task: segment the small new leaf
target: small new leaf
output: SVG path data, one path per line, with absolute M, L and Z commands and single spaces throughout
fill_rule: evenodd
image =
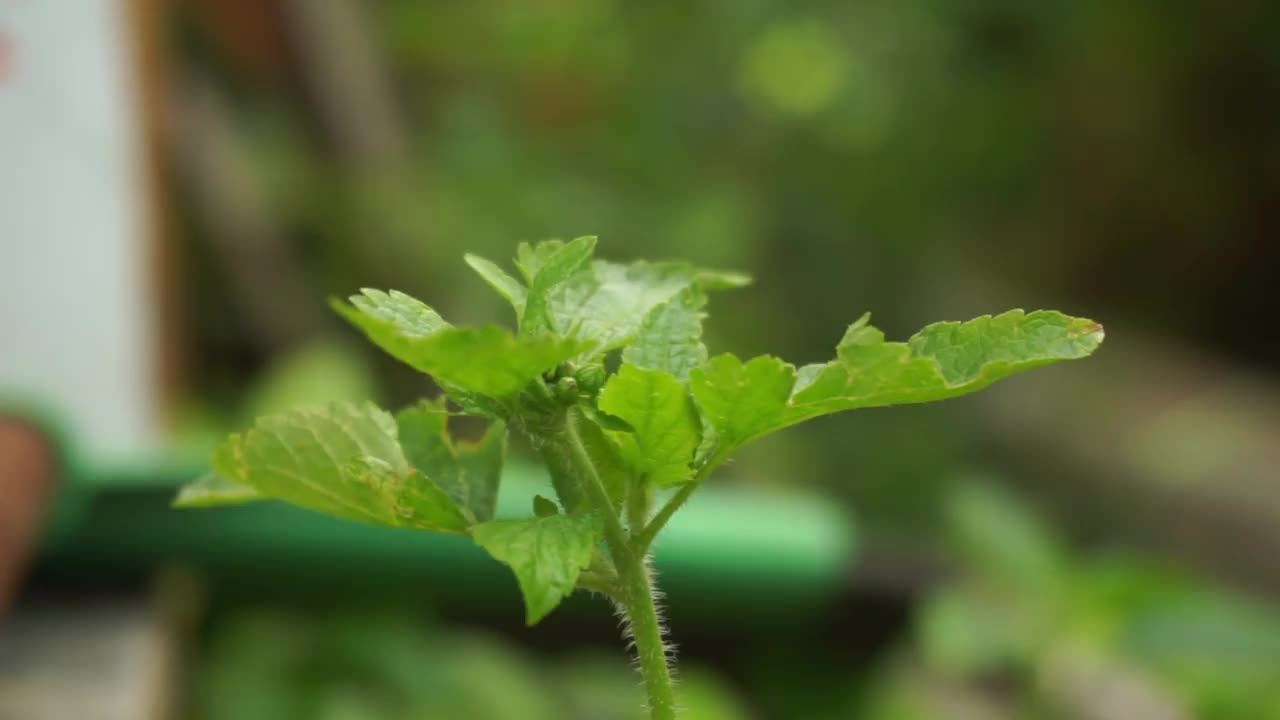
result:
M 522 317 L 526 301 L 527 290 L 523 284 L 518 280 L 507 273 L 498 265 L 482 257 L 470 254 L 466 254 L 464 259 L 489 285 L 509 302 L 515 310 L 518 319 Z
M 557 515 L 516 520 L 496 520 L 476 526 L 473 530 L 474 539 L 496 559 L 511 567 L 516 577 L 526 604 L 526 621 L 528 625 L 535 625 L 573 591 L 581 571 L 590 564 L 595 547 L 602 539 L 599 519 L 592 515 Z
M 305 409 L 259 419 L 246 433 L 230 436 L 211 458 L 216 472 L 225 480 L 250 488 L 261 495 L 340 517 L 382 525 L 465 534 L 469 524 L 452 499 L 443 490 L 409 464 L 399 444 L 395 418 L 370 404 L 334 404 L 324 408 Z
M 657 370 L 646 370 L 625 363 L 606 385 L 599 399 L 600 409 L 620 418 L 630 425 L 634 432 L 620 435 L 623 455 L 633 471 L 649 483 L 658 486 L 677 484 L 688 480 L 692 473 L 690 465 L 701 440 L 701 422 L 687 387 L 670 373 Z
M 548 263 L 549 259 L 559 252 L 565 247 L 565 243 L 558 239 L 554 239 L 539 242 L 533 245 L 523 242 L 518 245 L 515 261 L 526 282 L 531 284 L 544 265 Z
M 530 282 L 520 324 L 522 334 L 537 334 L 552 329 L 548 305 L 551 293 L 590 264 L 596 241 L 594 236 L 578 238 L 565 245 L 542 243 L 520 263 Z

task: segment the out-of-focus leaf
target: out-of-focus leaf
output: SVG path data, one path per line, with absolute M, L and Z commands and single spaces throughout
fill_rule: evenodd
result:
M 998 607 L 963 592 L 940 592 L 929 598 L 921 610 L 918 629 L 924 659 L 929 667 L 954 677 L 968 677 L 1002 669 L 1012 663 L 1030 660 L 1020 653 L 1027 638 L 1018 636 L 1024 628 L 1012 622 L 1009 614 L 1000 612 Z
M 445 491 L 471 523 L 492 520 L 495 510 L 505 453 L 507 432 L 505 423 L 495 420 L 478 443 L 454 442 L 447 429 L 448 414 L 442 404 L 424 402 L 396 414 L 400 441 L 408 462 Z
M 1068 570 L 1057 540 L 1046 526 L 1012 498 L 992 485 L 973 482 L 958 486 L 948 498 L 946 513 L 951 548 L 959 555 L 966 567 L 986 581 L 1027 593 L 1053 593 L 1056 585 Z
M 273 365 L 263 379 L 256 384 L 246 400 L 244 414 L 248 419 L 284 412 L 303 405 L 319 405 L 334 402 L 357 402 L 376 397 L 377 390 L 371 370 L 361 356 L 345 343 L 317 342 L 287 356 Z
M 533 501 L 533 510 L 536 517 L 549 517 L 559 513 L 559 508 L 555 502 L 539 494 L 534 496 Z

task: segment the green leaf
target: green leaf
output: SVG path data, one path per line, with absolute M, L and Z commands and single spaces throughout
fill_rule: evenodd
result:
M 482 522 L 492 518 L 496 510 L 499 487 L 506 456 L 508 432 L 506 422 L 498 421 L 490 425 L 483 436 L 476 442 L 461 441 L 454 444 L 459 470 L 459 475 L 470 489 L 464 507 L 469 508 L 477 520 Z
M 745 363 L 729 353 L 711 358 L 706 365 L 691 372 L 690 387 L 703 415 L 716 432 L 717 452 L 724 454 L 754 438 L 783 426 L 788 400 L 795 381 L 795 367 L 772 356 L 759 356 Z
M 553 288 L 549 300 L 550 328 L 561 336 L 577 338 L 589 346 L 583 357 L 589 359 L 625 345 L 636 335 L 649 312 L 695 283 L 697 274 L 695 269 L 685 264 L 636 262 L 628 266 L 597 260 L 589 270 L 581 272 Z
M 653 485 L 662 486 L 680 483 L 689 479 L 692 473 L 690 466 L 701 439 L 701 422 L 687 387 L 671 374 L 658 370 L 645 370 L 625 363 L 606 385 L 599 398 L 600 409 L 622 419 L 633 428 L 634 433 L 622 435 L 622 455 L 637 474 Z
M 1086 357 L 1100 345 L 1104 337 L 1102 326 L 1092 320 L 1070 317 L 1058 312 L 1013 310 L 997 316 L 983 316 L 967 322 L 940 322 L 928 326 L 904 343 L 885 342 L 882 332 L 868 324 L 869 315 L 852 324 L 837 348 L 838 359 L 820 368 L 810 384 L 801 381 L 791 402 L 803 417 L 841 410 L 942 400 L 980 390 L 1000 379 L 1054 362 Z
M 266 499 L 252 488 L 226 479 L 214 471 L 194 481 L 183 486 L 172 505 L 176 508 L 195 508 L 242 504 Z
M 666 262 L 659 263 L 637 262 L 627 265 L 591 260 L 596 242 L 595 237 L 583 237 L 568 243 L 549 241 L 533 246 L 522 244 L 517 251 L 517 264 L 530 284 L 521 323 L 521 333 L 531 335 L 547 332 L 584 341 L 590 348 L 578 360 L 589 361 L 610 350 L 623 347 L 635 337 L 650 311 L 687 289 L 723 289 L 740 287 L 750 282 L 749 276 L 736 273 L 698 269 L 686 263 Z M 654 323 L 669 322 L 656 317 Z M 695 311 L 698 301 L 691 297 Z
M 1016 309 L 994 317 L 984 316 L 964 323 L 948 322 L 929 325 L 905 343 L 884 341 L 883 333 L 869 324 L 866 314 L 850 326 L 837 349 L 836 360 L 800 369 L 766 355 L 744 363 L 731 355 L 720 355 L 691 373 L 690 386 L 701 409 L 720 437 L 720 454 L 767 433 L 818 416 L 846 410 L 942 400 L 977 391 L 1004 377 L 1062 360 L 1082 358 L 1092 353 L 1103 340 L 1103 328 L 1092 320 L 1073 318 L 1054 311 L 1025 312 Z
M 622 355 L 624 361 L 640 368 L 666 371 L 683 381 L 687 380 L 690 371 L 706 362 L 707 352 L 701 340 L 704 315 L 702 309 L 706 302 L 705 293 L 697 286 L 690 286 L 668 301 L 657 306 L 645 316 L 632 343 L 624 348 Z
M 330 298 L 330 305 L 338 313 L 366 334 L 369 339 L 389 354 L 403 361 L 413 354 L 416 344 L 452 326 L 442 319 L 433 309 L 408 295 L 395 291 L 386 292 L 365 288 L 360 294 L 349 296 L 349 305 L 336 298 Z
M 359 295 L 354 295 L 349 298 L 352 305 L 365 316 L 395 328 L 399 334 L 407 338 L 426 337 L 451 326 L 435 310 L 413 297 L 395 290 L 386 292 L 374 289 L 364 288 Z
M 533 510 L 536 517 L 550 517 L 559 513 L 559 508 L 555 502 L 537 493 L 533 499 Z
M 425 340 L 409 358 L 411 365 L 447 383 L 457 385 L 466 390 L 494 398 L 507 398 L 522 390 L 533 380 L 574 355 L 580 345 L 570 341 L 552 338 L 518 339 L 505 329 L 495 326 L 443 331 Z
M 520 281 L 508 274 L 498 265 L 482 257 L 470 254 L 466 254 L 464 259 L 488 284 L 511 304 L 516 312 L 517 318 L 522 317 L 526 301 L 527 290 Z
M 596 243 L 596 237 L 588 236 L 575 239 L 567 244 L 542 243 L 529 255 L 521 261 L 521 266 L 529 280 L 529 287 L 520 324 L 522 334 L 537 334 L 551 329 L 551 319 L 549 315 L 548 303 L 552 292 L 589 265 Z
M 564 248 L 565 244 L 562 240 L 554 239 L 539 242 L 533 246 L 524 241 L 517 246 L 516 264 L 527 283 L 531 283 L 543 266 L 547 263 L 549 259 Z
M 394 357 L 422 372 L 432 375 L 448 390 L 455 389 L 504 401 L 522 390 L 535 378 L 576 354 L 582 345 L 567 340 L 552 338 L 517 338 L 505 329 L 495 326 L 479 328 L 457 328 L 431 321 L 440 318 L 430 308 L 402 295 L 380 294 L 365 290 L 365 295 L 351 298 L 354 307 L 338 302 L 334 302 L 335 309 L 360 329 L 376 344 Z
M 536 624 L 572 592 L 576 585 L 580 571 L 589 565 L 595 548 L 601 539 L 601 525 L 594 515 L 557 515 L 518 520 L 496 520 L 476 526 L 473 530 L 474 539 L 495 558 L 511 567 L 515 574 L 525 601 L 527 625 Z
M 501 399 L 496 399 L 463 389 L 454 384 L 443 382 L 436 380 L 446 392 L 447 398 L 458 406 L 463 414 L 488 417 L 500 419 L 506 418 L 510 412 L 510 407 L 505 398 Z
M 344 518 L 390 526 L 463 533 L 469 525 L 457 506 L 443 490 L 409 464 L 398 441 L 396 418 L 372 405 L 335 403 L 325 408 L 302 409 L 286 414 L 259 418 L 251 430 L 228 438 L 211 458 L 216 472 L 226 479 L 251 488 L 263 496 L 283 500 L 313 510 Z
M 573 406 L 564 410 L 563 423 L 572 423 L 583 449 L 587 455 L 615 509 L 619 509 L 624 498 L 630 473 L 617 444 L 584 407 Z M 537 447 L 551 476 L 553 486 L 562 506 L 570 513 L 582 511 L 590 506 L 583 489 L 590 478 L 583 475 L 585 471 L 577 460 L 572 434 L 567 432 L 549 432 L 541 435 Z
M 616 433 L 631 433 L 635 430 L 631 425 L 619 417 L 610 414 L 588 403 L 582 403 L 576 407 L 583 415 L 604 430 Z
M 493 422 L 478 443 L 454 442 L 448 431 L 448 414 L 442 404 L 424 402 L 399 412 L 396 417 L 401 445 L 409 464 L 428 477 L 447 494 L 472 524 L 493 519 L 505 453 L 507 432 L 505 422 Z

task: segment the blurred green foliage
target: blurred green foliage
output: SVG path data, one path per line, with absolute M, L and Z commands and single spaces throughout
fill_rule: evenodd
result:
M 203 720 L 383 720 L 435 718 L 466 718 L 470 720 L 638 720 L 644 716 L 642 690 L 633 671 L 620 657 L 589 652 L 537 659 L 495 635 L 436 626 L 411 613 L 374 608 L 336 612 L 245 608 L 226 613 L 211 629 L 205 658 L 197 679 L 195 715 Z M 749 718 L 740 701 L 722 680 L 704 668 L 691 667 L 681 678 L 682 700 L 688 720 L 736 720 Z
M 381 394 L 370 366 L 363 356 L 345 344 L 332 341 L 318 341 L 276 359 L 244 389 L 230 393 L 231 397 L 220 402 L 192 400 L 179 410 L 175 442 L 179 452 L 207 457 L 232 430 L 252 423 L 255 418 L 287 411 L 301 406 L 376 400 Z
M 687 658 L 679 687 L 688 718 L 804 717 L 808 720 L 924 720 L 1117 718 L 1223 720 L 1280 718 L 1280 614 L 1256 602 L 1136 556 L 1073 553 L 1023 505 L 984 481 L 973 481 L 948 495 L 945 530 L 954 571 L 916 606 L 914 632 L 866 666 L 822 665 L 785 641 L 758 644 L 732 663 L 751 680 L 734 684 Z M 616 656 L 583 649 L 534 655 L 492 634 L 428 622 L 418 613 L 371 607 L 332 611 L 232 606 L 216 614 L 208 630 L 194 698 L 202 720 L 317 718 L 381 720 L 418 717 L 637 719 L 642 694 L 634 671 Z
M 895 658 L 869 684 L 862 716 L 879 720 L 928 720 L 966 717 L 964 708 L 987 708 L 977 718 L 1189 718 L 1217 720 L 1280 718 L 1280 614 L 1265 606 L 1166 569 L 1149 560 L 1128 556 L 1072 557 L 1056 537 L 1010 497 L 986 485 L 968 485 L 953 494 L 948 505 L 949 529 L 960 575 L 929 596 L 919 610 L 915 642 Z
M 394 169 L 370 173 L 347 166 L 309 91 L 295 86 L 296 72 L 252 72 L 219 56 L 198 23 L 181 37 L 185 60 L 218 78 L 235 107 L 235 128 L 295 259 L 315 290 L 305 305 L 364 286 L 393 287 L 438 299 L 441 312 L 465 324 L 505 317 L 500 304 L 455 261 L 462 250 L 506 258 L 518 240 L 599 233 L 607 257 L 680 256 L 705 265 L 753 271 L 761 284 L 716 306 L 709 344 L 749 355 L 768 350 L 802 362 L 827 358 L 846 319 L 870 308 L 890 336 L 902 336 L 931 317 L 963 319 L 1006 306 L 1049 307 L 1152 327 L 1254 357 L 1275 358 L 1276 340 L 1232 326 L 1269 293 L 1266 268 L 1280 223 L 1271 200 L 1280 184 L 1280 132 L 1269 119 L 1280 113 L 1280 5 L 1260 0 L 1224 4 L 1146 0 L 1135 3 L 910 0 L 891 4 L 701 0 L 672 7 L 601 0 L 487 4 L 399 0 L 363 6 L 406 139 Z M 934 526 L 938 477 L 974 453 L 961 406 L 922 418 L 908 410 L 835 420 L 755 451 L 740 467 L 750 480 L 799 475 L 847 494 L 875 524 L 918 533 Z M 196 379 L 214 407 L 227 404 L 227 388 L 246 385 L 216 374 L 227 366 L 246 374 L 264 366 L 264 349 L 246 345 L 237 310 L 215 278 L 197 282 Z M 423 390 L 411 374 L 385 363 L 374 367 L 390 398 L 406 402 Z

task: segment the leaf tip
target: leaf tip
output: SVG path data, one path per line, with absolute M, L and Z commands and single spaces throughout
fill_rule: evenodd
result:
M 492 262 L 481 256 L 471 253 L 466 253 L 463 257 L 465 263 L 482 274 L 488 268 L 486 267 Z
M 1094 320 L 1086 318 L 1073 318 L 1069 316 L 1064 316 L 1068 321 L 1065 330 L 1065 337 L 1080 349 L 1082 358 L 1093 353 L 1105 340 L 1105 329 L 1102 324 Z
M 698 286 L 707 290 L 723 290 L 743 288 L 752 284 L 755 280 L 750 274 L 737 271 L 713 270 L 699 270 L 694 277 Z
M 328 299 L 328 304 L 333 311 L 353 325 L 359 327 L 362 315 L 358 307 L 352 304 L 351 299 L 359 296 L 354 296 L 350 299 L 343 299 L 336 296 L 330 296 Z
M 197 505 L 192 501 L 191 492 L 187 487 L 182 487 L 176 493 L 170 503 L 170 507 L 174 509 L 190 509 Z
M 553 501 L 540 494 L 536 494 L 533 499 L 533 510 L 536 517 L 543 518 L 556 516 L 560 510 L 558 505 Z

